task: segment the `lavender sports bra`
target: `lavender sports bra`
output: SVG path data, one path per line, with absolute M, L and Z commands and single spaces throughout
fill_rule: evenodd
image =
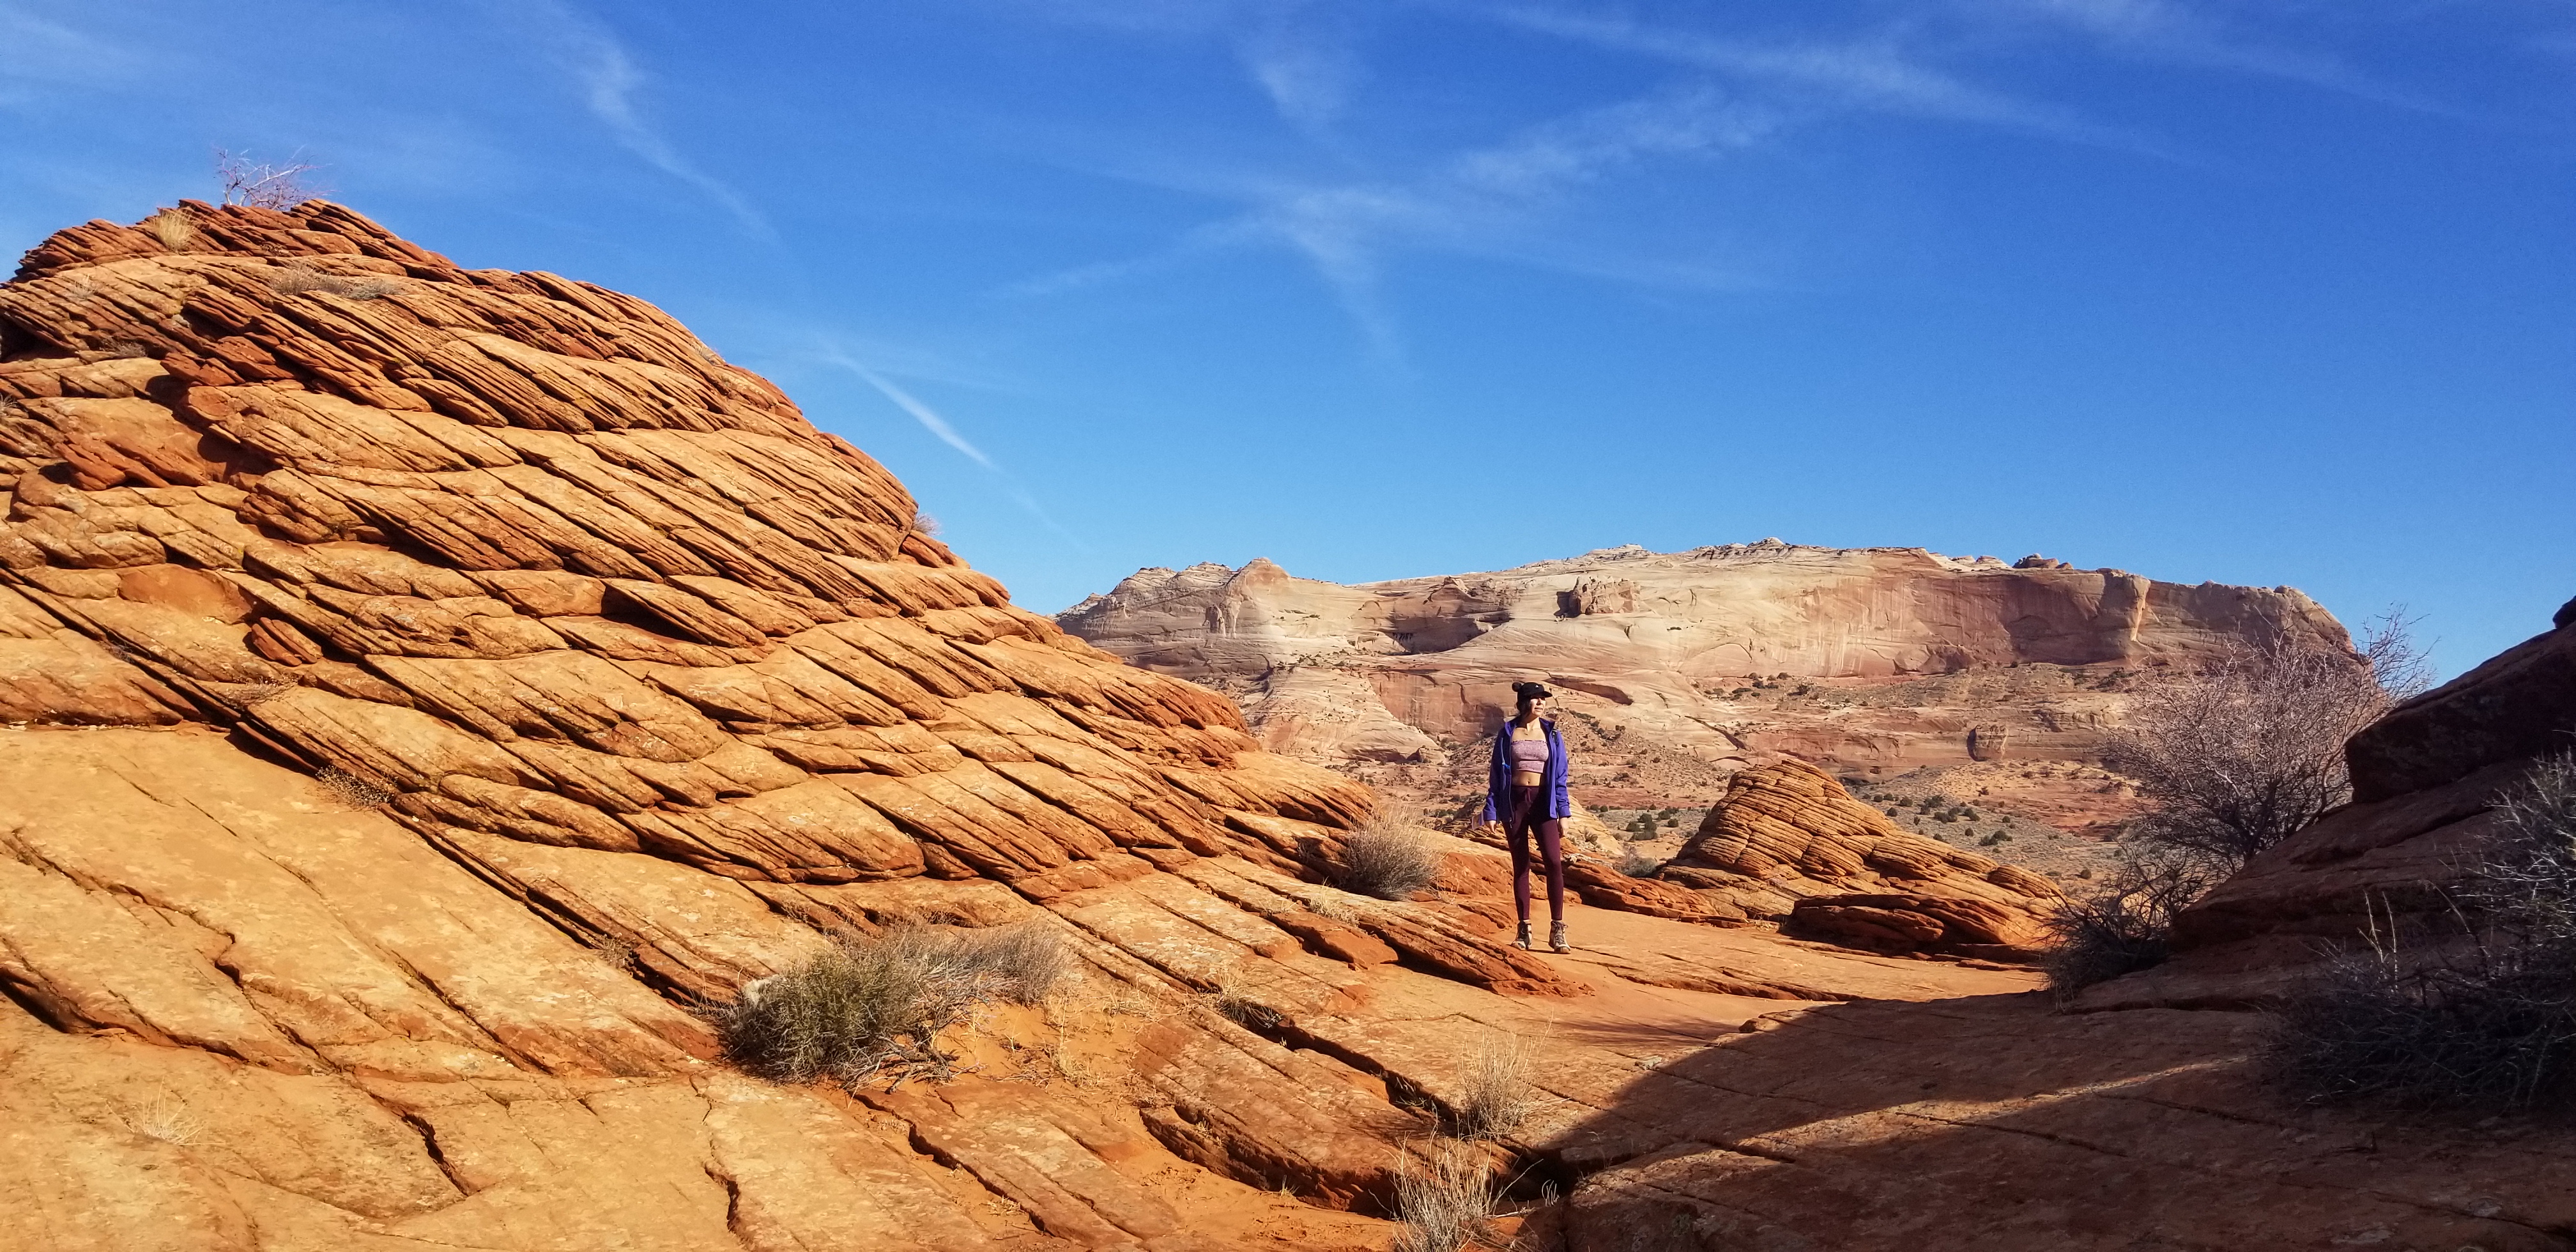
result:
M 1544 773 L 1548 762 L 1550 748 L 1543 734 L 1529 738 L 1513 737 L 1509 743 L 1509 754 L 1512 768 L 1515 773 Z

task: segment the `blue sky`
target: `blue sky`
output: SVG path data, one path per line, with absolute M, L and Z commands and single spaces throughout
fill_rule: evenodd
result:
M 2178 580 L 2300 586 L 2351 622 L 2405 603 L 2450 673 L 2539 630 L 2576 583 L 2576 8 L 2561 0 L 1954 0 L 1713 4 L 1432 1 L 882 0 L 867 5 L 0 0 L 0 247 L 211 191 L 210 147 L 317 162 L 335 197 L 467 265 L 556 270 L 651 298 L 902 475 L 965 556 L 1049 612 L 1142 566 L 1271 557 L 1298 574 L 1348 581 L 1493 568 L 1629 542 L 1666 550 L 1759 538 L 2060 558 Z

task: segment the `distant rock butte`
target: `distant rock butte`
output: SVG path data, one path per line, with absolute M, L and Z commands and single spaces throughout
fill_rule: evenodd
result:
M 1794 761 L 1743 771 L 1662 881 L 1579 863 L 1572 954 L 1512 949 L 1503 854 L 1452 838 L 1423 899 L 1381 902 L 1322 886 L 1372 797 L 1364 786 L 1258 748 L 1228 700 L 1071 639 L 922 533 L 900 483 L 641 300 L 550 275 L 462 269 L 335 205 L 283 213 L 189 204 L 134 228 L 96 221 L 47 239 L 0 293 L 0 1077 L 0 1252 L 345 1252 L 349 1249 L 1142 1252 L 1385 1249 L 1393 1174 L 1470 1100 L 1482 1040 L 1518 1037 L 1530 1049 L 1531 1116 L 1486 1152 L 1501 1177 L 1564 1195 L 1502 1230 L 1545 1252 L 1606 1252 L 1685 1230 L 1680 1246 L 2003 1252 L 2132 1247 L 2525 1247 L 2575 1223 L 2560 1142 L 2484 1129 L 2391 1135 L 2333 1110 L 2274 1110 L 2251 1084 L 2247 1013 L 2052 1014 L 2029 971 L 1965 958 L 2021 951 L 2047 885 L 1903 832 Z M 954 1081 L 838 1088 L 760 1083 L 722 1063 L 702 1010 L 846 937 L 909 924 L 1043 927 L 1071 958 L 1063 991 L 1042 1009 L 1002 1006 L 944 1037 L 965 1063 Z M 1596 570 L 1401 620 L 1415 642 L 1458 629 L 1508 643 L 1564 591 L 1574 639 L 1625 665 L 1666 583 Z M 2142 580 L 2071 611 L 2104 577 L 2037 570 L 2075 589 L 2011 620 L 2090 622 L 2126 594 L 2124 648 L 2190 646 Z M 1780 549 L 1748 562 L 1895 564 L 1991 591 L 2022 577 L 1910 556 Z M 1434 676 L 1386 693 L 1490 712 L 1485 680 Z M 1547 669 L 1658 712 L 1668 689 L 1568 664 Z M 1961 664 L 2002 646 L 1962 626 Z M 1308 668 L 1369 686 L 1379 670 Z
M 1188 678 L 1236 695 L 1266 747 L 1312 762 L 1419 761 L 1485 735 L 1509 707 L 1513 681 L 1539 678 L 1562 690 L 1561 706 L 1714 761 L 1738 765 L 1785 753 L 1833 766 L 1901 769 L 2000 758 L 2081 759 L 2092 755 L 2120 697 L 2066 672 L 2152 666 L 2210 654 L 2232 642 L 2287 637 L 2344 649 L 2347 634 L 2316 602 L 2294 590 L 2165 583 L 2117 570 L 2076 570 L 2049 559 L 1952 558 L 1910 548 L 1830 549 L 1766 541 L 1664 554 L 1629 546 L 1495 572 L 1344 585 L 1295 577 L 1271 562 L 1144 570 L 1057 616 L 1065 629 L 1147 670 Z M 1821 684 L 1804 693 L 1750 684 L 1780 676 Z

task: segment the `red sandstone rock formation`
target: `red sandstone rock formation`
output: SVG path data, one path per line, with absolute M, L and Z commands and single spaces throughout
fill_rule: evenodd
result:
M 555 278 L 462 269 L 319 203 L 288 214 L 194 206 L 145 230 L 95 223 L 50 239 L 0 293 L 0 506 L 0 1176 L 0 1250 L 344 1252 L 348 1249 L 1379 1249 L 1389 1168 L 1467 1100 L 1479 1038 L 1517 1034 L 1533 1047 L 1534 1114 L 1494 1149 L 1519 1177 L 1573 1188 L 1520 1230 L 1539 1249 L 1611 1249 L 1652 1231 L 1701 1247 L 2521 1246 L 2571 1219 L 2554 1143 L 2508 1129 L 2375 1141 L 2350 1117 L 2262 1108 L 2239 1071 L 2244 1014 L 2049 1015 L 2027 972 L 1897 958 L 1578 905 L 1571 956 L 1503 948 L 1499 854 L 1458 842 L 1438 892 L 1411 904 L 1359 899 L 1315 882 L 1365 792 L 1254 748 L 1225 701 L 1068 641 L 917 531 L 900 485 L 635 299 Z M 955 1082 L 847 1091 L 756 1082 L 717 1062 L 700 1006 L 849 934 L 922 924 L 1049 927 L 1076 960 L 1062 996 L 952 1032 L 968 1068 Z M 1976 866 L 1923 860 L 1792 770 L 1718 821 L 1698 859 L 1764 886 L 1647 884 L 1688 897 L 1781 889 L 1765 857 L 1894 896 L 1926 882 L 1973 897 Z M 1917 929 L 1940 910 L 1851 903 Z
M 2048 879 L 1904 830 L 1873 808 L 1854 800 L 1836 779 L 1803 762 L 1790 760 L 1736 773 L 1724 801 L 1710 810 L 1698 832 L 1649 880 L 1632 879 L 1589 865 L 1577 867 L 1573 881 L 1587 901 L 1654 915 L 1725 925 L 1775 923 L 1787 933 L 1889 952 L 1928 952 L 2013 961 L 2033 959 L 2048 940 L 2044 919 L 2061 894 Z
M 1512 681 L 1540 677 L 1563 689 L 1562 707 L 1721 763 L 1759 762 L 1786 753 L 1846 768 L 1904 768 L 2007 758 L 2088 758 L 2120 700 L 2086 672 L 2191 660 L 2234 642 L 2278 638 L 2346 648 L 2345 632 L 2313 601 L 2293 590 L 2162 583 L 2117 570 L 2074 571 L 2060 562 L 1949 558 L 1914 549 L 1824 549 L 1766 541 L 1665 554 L 1624 547 L 1497 572 L 1347 586 L 1294 577 L 1270 562 L 1142 571 L 1057 617 L 1068 630 L 1144 668 L 1214 685 L 1239 697 L 1267 747 L 1322 764 L 1424 760 L 1482 737 L 1509 708 Z M 1778 675 L 1815 682 L 1798 690 L 1748 685 Z

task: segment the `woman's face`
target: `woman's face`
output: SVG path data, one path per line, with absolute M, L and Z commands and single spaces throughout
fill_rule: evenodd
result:
M 1543 717 L 1548 710 L 1549 702 L 1548 697 L 1536 697 L 1529 700 L 1526 705 L 1526 716 L 1534 718 Z

